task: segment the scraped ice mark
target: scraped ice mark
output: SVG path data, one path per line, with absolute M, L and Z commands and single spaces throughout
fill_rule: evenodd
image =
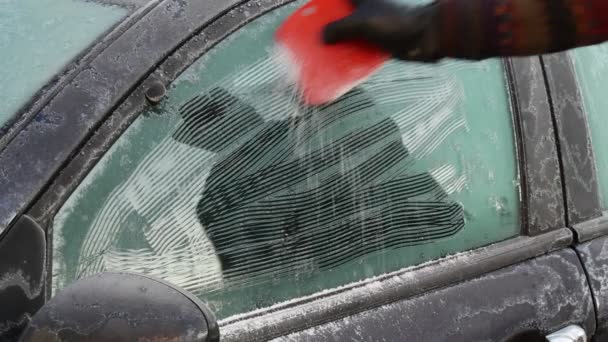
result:
M 105 271 L 127 271 L 155 275 L 172 282 L 194 292 L 220 286 L 222 280 L 219 262 L 212 245 L 195 215 L 195 194 L 203 192 L 204 176 L 211 165 L 212 155 L 203 155 L 198 158 L 192 157 L 202 154 L 199 150 L 165 139 L 145 158 L 129 178 L 113 191 L 101 207 L 91 225 L 79 255 L 78 278 Z M 128 227 L 128 219 L 134 214 L 142 218 L 147 223 L 140 227 L 149 247 L 136 249 L 117 247 L 119 236 Z M 64 286 L 63 282 L 59 279 L 58 286 Z M 187 190 L 176 193 L 175 189 Z M 188 186 L 178 183 L 186 181 Z M 176 171 L 175 165 L 181 165 Z
M 464 91 L 459 81 L 452 75 L 443 71 L 438 72 L 436 68 L 421 67 L 405 68 L 400 68 L 394 63 L 389 63 L 382 71 L 365 83 L 364 87 L 372 93 L 379 106 L 389 108 L 396 108 L 392 116 L 401 129 L 403 136 L 403 142 L 417 158 L 423 158 L 431 153 L 444 143 L 446 139 L 454 133 L 466 127 L 466 118 L 460 111 L 464 97 Z
M 279 74 L 283 75 L 284 81 L 288 84 L 295 84 L 297 83 L 302 72 L 302 64 L 299 58 L 292 53 L 291 50 L 280 44 L 275 44 L 275 45 L 271 54 L 269 60 L 272 64 Z
M 56 216 L 52 225 L 53 233 L 53 270 L 52 293 L 56 293 L 57 290 L 69 285 L 69 280 L 64 276 L 67 274 L 66 263 L 72 257 L 64 252 L 68 245 L 69 238 L 64 231 L 64 227 L 66 227 L 68 219 L 79 214 L 75 212 L 77 204 L 85 200 L 87 191 L 96 181 L 100 177 L 108 171 L 108 164 L 102 161 L 96 165 L 85 179 L 80 184 L 79 188 L 69 198 Z M 130 141 L 129 137 L 139 134 L 145 128 L 144 121 L 135 121 L 124 135 L 125 139 L 118 139 L 107 154 L 110 155 L 115 151 L 128 148 Z
M 449 195 L 457 193 L 462 192 L 467 185 L 467 175 L 459 175 L 459 173 L 455 167 L 451 165 L 445 165 L 441 167 L 431 170 L 430 173 L 433 177 L 445 191 Z
M 278 45 L 268 50 L 268 57 L 260 60 L 241 70 L 241 72 L 230 75 L 217 84 L 228 90 L 255 108 L 260 115 L 266 120 L 280 120 L 297 117 L 301 114 L 302 95 L 296 87 L 297 77 L 299 73 L 298 65 L 293 63 L 288 51 Z

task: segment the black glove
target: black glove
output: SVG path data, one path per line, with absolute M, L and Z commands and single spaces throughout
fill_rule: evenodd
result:
M 439 32 L 438 7 L 436 3 L 427 6 L 415 7 L 397 4 L 388 0 L 351 0 L 356 7 L 355 13 L 348 17 L 330 24 L 326 27 L 323 33 L 323 39 L 325 43 L 330 44 L 354 40 L 363 40 L 379 47 L 392 54 L 394 58 L 417 61 L 434 61 L 440 58 L 439 51 Z

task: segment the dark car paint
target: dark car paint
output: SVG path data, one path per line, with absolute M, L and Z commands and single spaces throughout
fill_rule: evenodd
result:
M 22 216 L 16 224 L 0 242 L 0 340 L 15 340 L 24 328 L 33 314 L 44 304 L 45 292 L 46 241 L 44 231 L 33 220 L 26 216 Z
M 148 105 L 145 95 L 147 88 L 157 81 L 167 85 L 208 49 L 247 22 L 291 0 L 270 0 L 256 1 L 255 12 L 248 15 L 231 7 L 244 2 L 235 0 L 187 1 L 160 0 L 150 4 L 121 25 L 87 58 L 55 86 L 30 108 L 33 119 L 22 120 L 11 139 L 0 153 L 0 187 L 4 190 L 0 202 L 0 230 L 3 241 L 20 228 L 19 215 L 27 211 L 42 227 L 47 228 L 54 213 L 84 176 L 112 143 Z M 559 229 L 566 226 L 566 204 L 572 224 L 587 225 L 586 219 L 598 217 L 597 181 L 592 177 L 595 187 L 588 188 L 591 199 L 581 199 L 584 194 L 570 189 L 575 183 L 576 167 L 587 167 L 585 175 L 594 173 L 587 168 L 595 162 L 588 146 L 585 117 L 577 114 L 574 127 L 583 132 L 579 143 L 576 138 L 566 139 L 565 128 L 558 116 L 569 113 L 556 100 L 556 94 L 570 96 L 558 85 L 573 79 L 572 70 L 537 58 L 513 59 L 507 63 L 507 73 L 514 102 L 516 131 L 522 181 L 522 217 L 524 233 L 535 237 L 524 237 L 471 252 L 483 260 L 483 255 L 494 255 L 478 265 L 463 261 L 450 264 L 438 261 L 436 268 L 426 267 L 409 271 L 410 276 L 421 281 L 405 284 L 400 293 L 364 293 L 341 306 L 332 301 L 333 294 L 280 309 L 275 308 L 220 323 L 229 336 L 241 336 L 253 340 L 298 331 L 407 298 L 456 283 L 466 281 L 445 291 L 455 293 L 475 293 L 476 281 L 467 281 L 518 262 L 528 261 L 505 271 L 518 280 L 516 272 L 529 272 L 532 267 L 542 267 L 545 259 L 530 259 L 554 250 L 566 248 L 573 242 L 572 236 Z M 594 329 L 585 317 L 573 317 L 558 306 L 555 315 L 572 318 L 545 325 L 540 320 L 532 319 L 527 324 L 550 329 L 573 322 L 583 324 L 591 335 Z M 485 289 L 495 295 L 496 302 L 515 302 L 537 290 L 532 286 L 525 286 L 507 296 L 489 285 Z M 587 145 L 586 159 L 564 158 L 564 144 Z M 315 315 L 294 318 L 309 301 L 320 308 Z M 264 318 L 277 314 L 292 318 L 282 325 Z M 578 263 L 567 249 L 557 253 L 572 266 Z M 503 329 L 489 329 L 496 339 L 508 332 Z M 569 97 L 574 109 L 581 107 L 579 97 Z M 474 337 L 476 327 L 463 330 L 463 336 Z M 556 291 L 554 301 L 566 300 L 565 292 Z M 578 288 L 584 305 L 586 296 L 578 284 L 572 286 L 572 291 Z M 568 194 L 582 194 L 564 201 L 562 188 Z M 580 264 L 575 267 L 564 267 L 560 270 L 576 269 L 576 278 L 580 273 Z M 448 296 L 443 292 L 434 291 L 424 296 Z M 606 260 L 593 260 L 600 269 L 606 265 Z M 391 279 L 383 279 L 378 283 L 389 287 Z M 601 282 L 603 274 L 590 272 Z M 39 305 L 39 301 L 24 305 Z

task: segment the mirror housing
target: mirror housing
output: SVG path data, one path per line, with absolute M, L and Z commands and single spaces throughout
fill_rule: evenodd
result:
M 21 336 L 20 341 L 26 342 L 35 341 L 196 341 L 215 342 L 219 341 L 219 328 L 212 312 L 199 300 L 188 292 L 166 282 L 146 276 L 128 273 L 101 273 L 77 282 L 59 292 L 36 313 Z

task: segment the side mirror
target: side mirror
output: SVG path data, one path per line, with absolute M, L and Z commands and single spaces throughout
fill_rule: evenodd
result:
M 215 342 L 219 341 L 219 328 L 212 312 L 199 300 L 185 291 L 163 281 L 141 275 L 125 273 L 102 273 L 77 282 L 62 290 L 36 313 L 21 336 L 20 341 L 26 342 L 35 341 L 202 341 Z

